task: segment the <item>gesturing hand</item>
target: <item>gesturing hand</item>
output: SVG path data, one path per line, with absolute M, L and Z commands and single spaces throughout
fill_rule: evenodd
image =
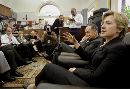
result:
M 80 45 L 74 36 L 73 36 L 69 33 L 67 32 L 62 34 L 64 34 L 63 38 L 64 36 L 65 40 L 70 42 L 73 43 L 75 48 L 78 49 Z
M 63 38 L 64 36 L 65 40 L 70 42 L 74 44 L 77 42 L 78 42 L 75 37 L 70 34 L 70 33 L 67 32 L 62 34 L 64 34 Z

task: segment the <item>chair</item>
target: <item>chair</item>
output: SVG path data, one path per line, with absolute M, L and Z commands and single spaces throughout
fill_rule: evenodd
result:
M 75 53 L 61 52 L 61 54 L 58 58 L 58 64 L 66 68 L 75 67 L 83 67 L 90 62 L 83 60 L 82 60 L 80 56 Z
M 44 83 L 40 83 L 37 87 L 37 89 L 44 89 L 42 88 L 47 89 L 101 89 L 101 88 L 89 87 L 82 87 L 69 85 L 62 85 L 56 84 Z M 107 88 L 102 88 L 104 89 L 105 89 Z

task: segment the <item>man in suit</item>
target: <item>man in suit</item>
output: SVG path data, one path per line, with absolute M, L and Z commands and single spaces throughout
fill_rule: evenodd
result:
M 94 24 L 88 24 L 85 30 L 85 35 L 80 42 L 79 42 L 81 46 L 84 50 L 86 52 L 90 54 L 91 56 L 94 51 L 103 40 L 102 38 L 98 36 L 98 29 L 96 25 Z M 61 66 L 63 66 L 64 62 L 64 57 L 72 56 L 76 55 L 74 56 L 78 56 L 79 59 L 79 57 L 79 55 L 75 53 L 76 49 L 75 48 L 68 45 L 64 43 L 61 43 L 60 46 L 60 50 L 59 48 L 58 53 L 56 51 L 54 56 L 56 57 L 53 57 L 55 61 L 56 65 L 58 63 L 60 65 L 59 63 L 62 62 Z M 69 63 L 69 59 L 71 62 L 72 60 L 71 60 L 68 58 L 67 60 L 66 58 L 65 63 L 68 59 L 68 63 Z M 80 57 L 82 60 L 83 58 L 84 57 Z M 75 58 L 73 61 L 75 61 L 75 59 L 78 60 Z M 61 55 L 58 55 L 56 54 L 60 54 Z M 61 51 L 61 54 L 60 53 Z M 72 53 L 74 54 L 71 54 Z
M 86 28 L 85 29 L 85 35 L 80 42 L 79 42 L 82 48 L 85 49 L 87 47 L 89 46 L 87 45 L 91 45 L 91 43 L 95 44 L 95 46 L 97 42 L 97 45 L 100 44 L 102 37 L 101 39 L 98 35 L 98 31 L 97 33 L 98 29 L 97 26 L 94 24 L 88 24 Z M 60 51 L 66 52 L 70 52 L 68 53 L 75 52 L 76 49 L 75 48 L 68 45 L 64 43 L 59 44 L 61 45 L 62 50 Z
M 58 27 L 63 27 L 64 23 L 64 22 L 63 18 L 64 19 L 63 15 L 60 15 L 54 22 L 52 26 L 52 31 L 54 31 L 58 36 L 59 34 L 59 32 L 60 28 Z

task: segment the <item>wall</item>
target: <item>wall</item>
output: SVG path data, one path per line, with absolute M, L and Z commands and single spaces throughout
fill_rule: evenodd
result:
M 38 18 L 38 14 L 39 10 L 44 2 L 42 1 L 44 0 L 37 0 L 39 1 L 35 0 L 0 0 L 0 2 L 4 5 L 11 7 L 13 10 L 14 11 L 18 13 L 17 15 L 18 19 L 16 20 L 23 20 L 24 17 L 25 19 L 25 15 L 28 14 L 28 18 L 34 17 L 36 17 L 32 19 L 34 19 Z M 50 0 L 52 1 L 56 4 L 57 4 L 61 12 L 61 14 L 63 14 L 65 16 L 69 16 L 70 12 L 70 10 L 72 7 L 76 7 L 77 11 L 81 11 L 83 9 L 88 7 L 88 2 L 93 0 Z M 32 14 L 33 13 L 35 14 Z
M 111 10 L 115 11 L 119 11 L 118 8 L 118 3 L 119 5 L 118 1 L 120 0 L 111 0 Z
M 12 9 L 14 9 L 14 2 L 15 4 L 14 0 L 0 0 L 0 4 L 4 5 Z
M 38 12 L 44 2 L 42 1 L 44 0 L 40 0 L 36 1 L 38 0 L 32 0 L 34 1 L 30 0 L 15 0 L 15 3 L 18 3 L 14 6 L 18 8 L 13 9 L 17 12 Z M 75 8 L 80 11 L 83 10 L 81 9 L 85 7 L 81 7 L 81 4 L 79 4 L 83 1 L 84 1 L 86 0 L 50 0 L 56 3 L 59 7 L 59 8 L 63 14 L 68 15 L 69 12 L 70 14 L 70 9 L 73 7 L 77 7 Z M 86 5 L 87 8 L 87 3 Z M 87 2 L 87 0 L 85 1 Z M 31 5 L 30 3 L 31 2 Z
M 97 9 L 102 8 L 108 8 L 107 4 L 107 0 L 96 0 L 97 2 L 97 7 L 96 5 Z
M 0 0 L 0 3 L 9 7 L 13 9 L 13 11 L 17 12 L 18 20 L 23 20 L 24 17 L 25 19 L 26 14 L 28 15 L 28 19 L 32 19 L 33 20 L 38 18 L 38 14 L 39 10 L 44 2 L 42 1 L 44 0 Z M 109 0 L 50 0 L 52 1 L 56 4 L 57 4 L 61 12 L 61 14 L 65 15 L 63 16 L 68 16 L 70 14 L 70 10 L 72 7 L 76 7 L 77 11 L 81 11 L 83 9 L 87 8 L 88 10 L 88 11 L 92 8 L 93 8 L 94 6 L 95 10 L 100 8 L 104 8 L 108 7 L 107 5 L 107 1 Z M 111 9 L 117 11 L 118 9 L 118 0 L 111 0 Z
M 25 20 L 29 21 L 32 21 L 37 20 L 37 14 L 34 12 L 17 12 L 17 20 L 20 21 L 27 21 Z
M 109 8 L 108 3 L 109 0 L 92 0 L 88 7 L 88 11 L 89 10 L 93 7 L 96 9 L 103 8 Z M 120 11 L 118 9 L 119 5 L 119 1 L 121 0 L 111 0 L 111 10 L 116 11 Z

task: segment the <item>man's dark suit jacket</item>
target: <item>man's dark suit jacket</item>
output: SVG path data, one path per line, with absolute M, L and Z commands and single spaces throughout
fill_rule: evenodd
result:
M 80 45 L 84 50 L 87 54 L 92 55 L 96 48 L 103 42 L 103 38 L 99 37 L 94 38 L 96 39 L 91 40 L 86 42 L 87 41 L 80 42 Z M 85 58 L 79 55 L 83 60 Z
M 59 31 L 59 28 L 54 29 L 56 28 L 54 27 L 63 27 L 63 21 L 61 21 L 58 19 L 56 19 L 53 24 L 52 27 L 52 29 L 57 35 Z
M 130 61 L 128 56 L 129 54 L 128 50 L 126 46 L 123 42 L 121 38 L 118 37 L 114 39 L 107 43 L 106 44 L 106 45 L 100 47 L 94 52 L 92 56 L 89 56 L 87 53 L 86 55 L 84 51 L 80 46 L 76 51 L 79 55 L 83 57 L 87 60 L 91 60 L 91 64 L 85 68 L 78 68 L 74 71 L 74 75 L 75 74 L 84 80 L 92 86 L 105 87 L 128 87 L 130 85 L 128 81 L 130 80 L 130 75 L 129 71 L 130 67 Z

